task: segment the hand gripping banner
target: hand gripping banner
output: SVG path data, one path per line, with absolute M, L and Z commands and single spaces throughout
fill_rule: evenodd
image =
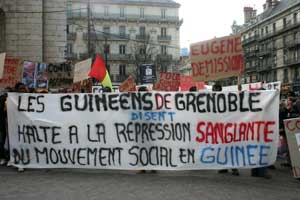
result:
M 133 93 L 73 94 L 26 94 L 10 93 L 8 99 L 8 113 L 10 148 L 10 159 L 13 165 L 25 168 L 86 168 L 136 170 L 140 169 L 165 170 L 221 169 L 228 168 L 249 168 L 272 165 L 275 161 L 277 152 L 279 91 L 257 91 L 255 92 L 227 92 L 213 93 L 209 92 L 193 93 L 159 92 Z

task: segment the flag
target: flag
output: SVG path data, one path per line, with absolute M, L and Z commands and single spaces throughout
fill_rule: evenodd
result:
M 92 68 L 89 73 L 89 76 L 94 78 L 101 82 L 104 87 L 108 87 L 112 89 L 112 85 L 109 74 L 107 70 L 104 62 L 101 56 L 99 55 L 98 54 L 93 64 Z

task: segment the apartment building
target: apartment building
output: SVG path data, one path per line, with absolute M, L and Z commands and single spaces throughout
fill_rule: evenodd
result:
M 112 81 L 116 83 L 124 81 L 130 75 L 137 76 L 138 66 L 142 64 L 148 64 L 153 63 L 157 66 L 157 71 L 175 71 L 180 59 L 179 46 L 180 37 L 179 33 L 182 22 L 179 18 L 179 11 L 180 5 L 172 0 L 75 0 L 69 0 L 68 3 L 67 52 L 66 57 L 70 60 L 80 60 L 100 54 L 106 59 Z
M 248 19 L 243 26 L 241 30 L 242 38 L 242 42 L 245 54 L 245 73 L 242 81 L 247 83 L 261 81 L 270 82 L 277 81 L 281 81 L 283 92 L 285 92 L 292 89 L 299 92 L 300 80 L 300 9 L 300 0 L 284 0 L 280 1 L 276 0 L 267 0 L 264 6 L 264 12 L 256 17 L 256 10 L 249 8 L 243 10 L 247 13 Z

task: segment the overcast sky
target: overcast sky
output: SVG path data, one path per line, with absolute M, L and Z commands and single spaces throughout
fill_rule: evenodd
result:
M 243 14 L 243 6 L 254 6 L 258 10 L 258 14 L 262 12 L 263 8 L 262 7 L 266 0 L 174 0 L 181 4 L 180 12 L 180 16 L 184 21 L 181 27 L 180 44 L 182 49 L 184 47 L 189 47 L 189 44 L 192 43 L 210 39 L 227 35 L 231 34 L 231 25 L 235 19 L 238 23 L 238 24 L 242 24 L 244 19 Z

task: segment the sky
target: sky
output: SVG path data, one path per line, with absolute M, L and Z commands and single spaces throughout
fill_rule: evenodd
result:
M 182 5 L 179 10 L 180 18 L 183 19 L 183 24 L 180 31 L 180 44 L 181 48 L 189 47 L 189 44 L 197 42 L 211 39 L 215 37 L 220 37 L 228 35 L 231 33 L 231 26 L 234 20 L 236 20 L 238 24 L 243 24 L 244 17 L 243 10 L 244 6 L 249 6 L 253 7 L 257 10 L 258 14 L 262 12 L 264 4 L 266 0 L 174 0 Z

